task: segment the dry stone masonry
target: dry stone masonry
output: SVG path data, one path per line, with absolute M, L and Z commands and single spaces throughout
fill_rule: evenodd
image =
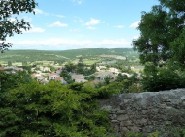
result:
M 185 89 L 176 89 L 178 90 L 174 90 L 159 92 L 152 92 L 136 93 L 122 94 L 118 96 L 114 96 L 109 99 L 100 101 L 103 108 L 109 111 L 112 124 L 112 125 L 118 136 L 126 132 L 135 132 L 150 133 L 155 131 L 159 131 L 164 132 L 167 130 L 169 130 L 173 127 L 185 127 Z

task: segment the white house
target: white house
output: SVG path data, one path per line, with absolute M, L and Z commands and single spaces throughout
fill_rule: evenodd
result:
M 59 75 L 55 73 L 51 73 L 50 75 L 49 73 L 49 80 L 56 80 L 54 79 L 61 77 Z
M 115 79 L 116 75 L 113 73 L 109 71 L 102 71 L 100 72 L 96 72 L 95 75 L 95 80 L 103 81 L 106 77 L 108 77 L 112 79 Z
M 83 75 L 76 74 L 72 73 L 74 74 L 71 74 L 72 79 L 76 81 L 75 82 L 79 83 L 88 81 L 86 80 L 85 80 Z
M 109 67 L 109 71 L 117 75 L 120 73 L 118 69 L 116 68 L 111 67 L 110 69 Z

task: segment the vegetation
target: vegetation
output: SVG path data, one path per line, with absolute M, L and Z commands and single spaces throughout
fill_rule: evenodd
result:
M 84 86 L 81 84 L 74 84 L 65 86 L 53 81 L 45 85 L 41 84 L 35 81 L 27 82 L 18 81 L 18 85 L 8 88 L 3 82 L 2 85 L 0 104 L 1 104 L 0 110 L 0 123 L 1 127 L 0 132 L 0 136 L 4 137 L 9 136 L 19 137 L 20 136 L 33 136 L 37 137 L 44 136 L 72 137 L 70 136 L 81 137 L 85 137 L 89 136 L 94 137 L 100 137 L 106 136 L 110 133 L 110 129 L 109 120 L 106 112 L 100 109 L 96 103 L 96 99 L 99 95 L 99 93 L 90 87 Z M 8 81 L 14 85 L 16 78 L 12 77 L 6 77 Z M 4 74 L 1 74 L 1 79 L 4 79 Z M 11 79 L 15 79 L 13 83 Z
M 133 42 L 135 48 L 139 53 L 140 60 L 145 66 L 144 76 L 143 81 L 144 89 L 148 91 L 156 91 L 169 89 L 185 87 L 184 79 L 184 75 L 181 75 L 185 68 L 185 60 L 184 56 L 185 48 L 185 26 L 184 22 L 185 18 L 185 0 L 179 0 L 178 2 L 174 0 L 160 0 L 160 5 L 153 6 L 151 11 L 147 13 L 148 12 L 143 12 L 140 23 L 138 28 L 141 34 L 139 38 Z M 150 64 L 150 67 L 147 65 Z
M 15 33 L 19 34 L 22 33 L 22 30 L 27 30 L 30 28 L 30 24 L 22 19 L 20 20 L 15 16 L 18 15 L 21 13 L 34 13 L 34 9 L 36 6 L 35 0 L 18 0 L 14 1 L 10 0 L 1 0 L 0 3 L 0 28 L 1 26 L 0 33 L 0 38 L 2 42 L 0 44 L 0 51 L 2 52 L 12 45 L 11 43 L 6 43 L 6 38 L 8 37 L 12 37 L 14 34 Z M 12 21 L 11 17 L 15 17 L 16 18 Z
M 173 127 L 172 129 L 171 127 L 169 131 L 164 133 L 162 132 L 157 131 L 150 133 L 146 134 L 139 132 L 140 133 L 134 132 L 127 132 L 123 134 L 123 137 L 145 137 L 143 136 L 150 137 L 160 137 L 164 135 L 170 137 L 184 137 L 185 135 L 185 130 L 182 126 L 182 128 Z
M 53 51 L 35 50 L 10 50 L 3 54 L 0 54 L 0 60 L 2 61 L 9 62 L 7 61 L 18 62 L 22 62 L 27 61 L 25 62 L 42 61 L 54 61 L 59 63 L 63 63 L 65 61 L 71 61 L 76 59 L 80 57 L 83 57 L 84 59 L 88 59 L 88 61 L 93 61 L 93 64 L 100 60 L 101 58 L 101 61 L 108 59 L 108 56 L 107 58 L 99 56 L 103 54 L 110 55 L 117 55 L 121 56 L 126 57 L 130 60 L 133 60 L 138 59 L 138 53 L 132 49 L 130 47 L 129 49 L 125 48 L 117 49 L 119 48 L 112 49 L 96 48 L 92 48 L 94 49 L 88 48 L 90 49 L 77 49 L 71 50 L 57 51 Z M 115 58 L 111 58 L 112 61 Z
M 107 112 L 103 111 L 97 104 L 96 100 L 102 98 L 106 98 L 113 94 L 136 92 L 140 92 L 144 89 L 146 91 L 157 91 L 178 88 L 185 88 L 185 59 L 184 55 L 185 49 L 185 0 L 160 0 L 160 5 L 154 6 L 150 12 L 143 12 L 142 18 L 138 28 L 141 32 L 141 36 L 133 42 L 135 48 L 139 53 L 140 61 L 145 67 L 144 71 L 141 78 L 135 73 L 130 70 L 130 65 L 139 65 L 137 58 L 138 53 L 130 49 L 85 49 L 61 51 L 49 51 L 29 50 L 25 51 L 17 50 L 13 50 L 0 55 L 0 60 L 7 62 L 9 67 L 15 62 L 20 62 L 29 73 L 32 69 L 27 65 L 32 62 L 46 60 L 61 64 L 66 61 L 65 68 L 60 75 L 67 81 L 68 85 L 63 85 L 59 82 L 51 81 L 47 84 L 41 84 L 33 80 L 27 72 L 12 74 L 0 72 L 0 136 L 4 137 L 8 136 L 21 137 L 40 137 L 44 136 L 51 137 L 55 136 L 60 137 L 108 137 L 111 133 L 110 125 Z M 22 28 L 26 30 L 30 28 L 29 23 L 16 18 L 13 22 L 9 19 L 13 16 L 23 12 L 30 13 L 34 13 L 34 9 L 36 5 L 35 0 L 19 0 L 15 1 L 5 0 L 1 0 L 0 3 L 0 21 L 1 25 L 0 38 L 3 42 L 0 46 L 1 53 L 12 45 L 6 42 L 6 37 L 21 33 Z M 96 72 L 96 63 L 106 64 L 106 66 L 118 68 L 123 72 L 134 74 L 130 77 L 119 74 L 114 82 L 110 77 L 105 77 L 104 82 L 93 85 L 91 82 L 78 84 L 73 81 L 69 73 L 75 73 L 87 76 L 91 75 Z M 180 137 L 185 135 L 184 129 L 176 129 L 169 135 Z M 129 133 L 124 136 L 142 136 L 142 133 Z M 94 61 L 91 65 L 84 64 L 84 58 Z M 157 137 L 160 133 L 156 131 L 148 136 L 150 137 Z M 120 60 L 111 55 L 126 57 L 126 60 Z M 112 58 L 117 62 L 111 64 Z M 70 62 L 78 60 L 76 64 Z M 88 78 L 93 80 L 93 77 Z

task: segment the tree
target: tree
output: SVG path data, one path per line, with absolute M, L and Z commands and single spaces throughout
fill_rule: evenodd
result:
M 99 94 L 88 87 L 84 87 L 80 84 L 76 84 L 69 87 L 62 85 L 58 82 L 52 81 L 46 85 L 40 84 L 35 81 L 29 83 L 25 84 L 21 84 L 16 88 L 7 91 L 7 93 L 2 95 L 1 97 L 5 103 L 0 103 L 0 124 L 1 122 L 0 135 L 2 137 L 21 137 L 19 136 L 26 137 L 85 137 L 107 137 L 110 130 L 110 125 L 109 121 L 108 114 L 99 107 L 98 106 L 95 100 L 95 96 Z
M 81 56 L 77 65 L 77 73 L 82 74 L 84 73 L 84 67 L 83 58 Z
M 75 64 L 71 63 L 73 62 L 68 62 L 70 63 L 65 64 L 65 70 L 68 72 L 75 72 L 76 68 Z
M 91 74 L 95 73 L 96 71 L 96 64 L 92 64 L 90 67 Z
M 133 41 L 134 48 L 138 51 L 140 55 L 140 59 L 141 63 L 145 65 L 145 68 L 143 76 L 143 84 L 144 90 L 149 91 L 157 91 L 170 89 L 175 88 L 182 88 L 184 84 L 184 76 L 180 74 L 182 74 L 185 68 L 185 58 L 184 56 L 185 50 L 185 1 L 184 0 L 159 0 L 161 4 L 153 6 L 151 12 L 143 12 L 140 23 L 138 27 L 140 33 L 140 37 Z
M 2 52 L 12 46 L 12 44 L 10 43 L 6 43 L 6 38 L 8 37 L 12 37 L 15 33 L 20 34 L 22 33 L 22 30 L 26 30 L 30 29 L 30 24 L 22 19 L 18 19 L 16 16 L 20 14 L 21 13 L 34 13 L 34 8 L 35 8 L 37 4 L 36 4 L 35 0 L 1 0 L 0 3 L 0 38 L 2 42 L 0 42 L 0 51 Z M 12 21 L 12 17 L 15 17 L 13 20 Z
M 0 91 L 0 95 L 1 93 L 1 92 L 5 92 L 10 89 L 15 88 L 20 84 L 23 83 L 29 83 L 31 80 L 32 82 L 32 80 L 31 76 L 24 71 L 23 72 L 19 72 L 15 74 L 10 74 L 3 72 L 0 71 L 0 86 L 1 84 L 0 88 L 1 86 Z
M 12 66 L 12 62 L 10 61 L 8 61 L 8 66 Z
M 168 60 L 179 61 L 182 59 L 184 59 L 177 49 L 178 47 L 182 51 L 184 51 L 185 46 L 184 35 L 185 23 L 184 25 L 185 17 L 185 1 L 183 0 L 158 0 L 160 1 L 160 5 L 153 6 L 151 11 L 147 13 L 148 12 L 143 12 L 140 23 L 138 28 L 140 31 L 140 37 L 136 40 L 132 41 L 135 48 L 135 49 L 139 50 L 141 63 L 145 64 L 147 62 L 153 62 L 156 66 L 160 65 L 160 62 L 165 62 Z M 174 58 L 174 56 L 178 56 L 178 58 Z M 185 64 L 185 62 L 180 61 Z M 180 43 L 178 42 L 181 41 Z
M 74 82 L 74 81 L 71 76 L 69 72 L 64 69 L 60 74 L 60 76 L 64 78 L 65 81 L 69 84 Z

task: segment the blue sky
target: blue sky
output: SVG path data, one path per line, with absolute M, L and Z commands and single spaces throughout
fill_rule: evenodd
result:
M 139 32 L 136 28 L 139 22 L 141 15 L 141 11 L 150 11 L 152 6 L 158 4 L 158 0 L 37 0 L 38 6 L 35 10 L 36 14 L 35 15 L 29 14 L 23 14 L 18 17 L 23 18 L 31 23 L 32 29 L 20 35 L 15 35 L 14 37 L 7 39 L 14 44 L 12 49 L 33 49 L 56 50 L 61 50 L 81 48 L 121 48 L 132 47 L 131 43 L 133 39 L 137 38 L 139 36 Z

